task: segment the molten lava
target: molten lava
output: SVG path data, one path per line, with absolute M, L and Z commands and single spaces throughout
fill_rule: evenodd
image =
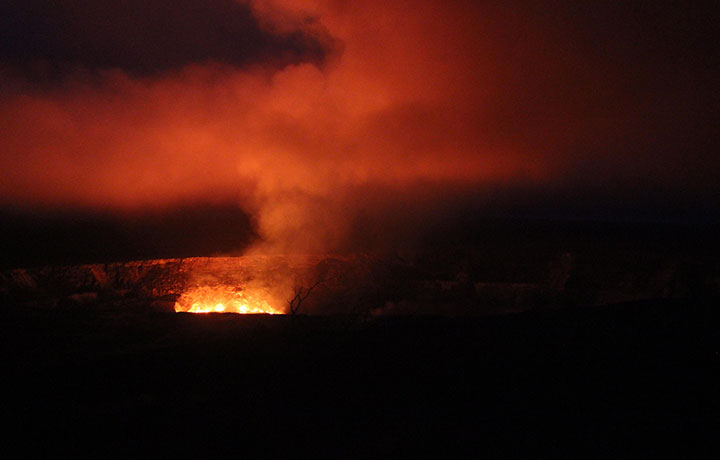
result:
M 215 286 L 202 286 L 191 289 L 181 295 L 175 304 L 175 312 L 201 313 L 226 313 L 249 314 L 282 314 L 283 312 L 274 308 L 263 298 L 250 292 L 228 285 L 219 285 Z

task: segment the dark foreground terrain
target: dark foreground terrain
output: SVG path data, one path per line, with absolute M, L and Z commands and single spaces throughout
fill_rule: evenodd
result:
M 19 447 L 24 457 L 56 456 L 68 451 L 92 457 L 127 456 L 138 458 L 150 452 L 164 458 L 187 456 L 196 458 L 229 457 L 440 458 L 522 457 L 625 458 L 710 458 L 717 445 L 720 361 L 718 338 L 718 309 L 713 301 L 666 300 L 581 309 L 553 310 L 494 317 L 380 317 L 374 318 L 201 315 L 89 309 L 45 310 L 3 306 L 0 313 L 2 331 L 4 448 Z

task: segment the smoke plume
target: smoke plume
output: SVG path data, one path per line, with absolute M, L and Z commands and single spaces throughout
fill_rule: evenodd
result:
M 663 2 L 646 12 L 604 6 L 606 2 L 588 2 L 583 8 L 571 2 L 370 1 L 280 0 L 185 2 L 156 4 L 158 11 L 179 11 L 172 29 L 193 52 L 179 53 L 158 33 L 146 33 L 143 39 L 95 28 L 97 43 L 84 35 L 60 35 L 53 41 L 67 59 L 50 61 L 39 51 L 24 60 L 18 49 L 4 46 L 0 70 L 0 200 L 4 206 L 59 209 L 78 208 L 116 212 L 171 207 L 190 202 L 235 203 L 252 215 L 261 241 L 255 252 L 326 252 L 387 243 L 398 226 L 432 225 L 462 204 L 492 201 L 491 190 L 518 190 L 532 197 L 563 189 L 562 194 L 632 197 L 682 191 L 698 197 L 714 189 L 711 173 L 719 169 L 712 157 L 712 113 L 702 101 L 712 90 L 717 71 L 707 64 L 709 50 L 687 53 L 688 41 L 705 38 L 701 12 L 691 11 L 670 26 L 664 22 L 677 12 Z M 207 28 L 188 26 L 195 11 L 211 25 L 222 19 L 226 32 L 212 40 L 202 36 Z M 79 16 L 90 22 L 104 14 L 102 3 L 94 15 Z M 240 36 L 240 54 L 227 42 Z M 65 33 L 45 24 L 46 33 Z M 662 19 L 645 22 L 642 13 Z M 84 12 L 84 2 L 70 2 Z

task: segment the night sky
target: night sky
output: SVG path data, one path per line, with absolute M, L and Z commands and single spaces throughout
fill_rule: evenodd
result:
M 0 210 L 5 241 L 35 230 L 37 239 L 50 240 L 61 228 L 72 239 L 91 239 L 99 233 L 128 249 L 126 257 L 149 255 L 142 248 L 164 240 L 168 255 L 182 246 L 204 254 L 244 249 L 253 238 L 264 243 L 258 250 L 319 252 L 353 249 L 360 228 L 383 229 L 362 235 L 364 247 L 377 245 L 397 228 L 437 226 L 458 216 L 492 214 L 543 218 L 689 222 L 717 220 L 720 203 L 718 22 L 717 2 L 521 0 L 508 1 L 370 0 L 359 2 L 327 0 L 66 0 L 28 0 L 0 3 Z

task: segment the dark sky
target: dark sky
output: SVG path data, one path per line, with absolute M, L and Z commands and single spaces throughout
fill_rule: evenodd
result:
M 33 81 L 53 80 L 79 70 L 95 72 L 111 69 L 119 69 L 136 77 L 156 75 L 165 71 L 179 69 L 187 65 L 215 61 L 238 67 L 271 62 L 278 67 L 297 62 L 322 63 L 325 53 L 324 43 L 298 32 L 276 34 L 262 30 L 248 6 L 232 0 L 130 0 L 116 1 L 70 0 L 59 2 L 48 0 L 29 0 L 21 2 L 4 2 L 0 7 L 0 60 Z
M 192 207 L 196 220 L 181 225 L 201 228 L 208 219 L 248 236 L 247 225 L 274 250 L 320 251 L 351 247 L 359 220 L 379 229 L 454 218 L 452 212 L 581 219 L 697 221 L 717 219 L 720 202 L 719 116 L 718 9 L 716 2 L 523 0 L 491 1 L 181 0 L 65 1 L 0 2 L 0 204 L 6 220 L 19 221 L 30 215 L 72 220 L 79 216 L 103 216 L 106 222 L 124 222 L 130 214 L 154 221 Z M 237 240 L 201 251 L 244 248 Z

